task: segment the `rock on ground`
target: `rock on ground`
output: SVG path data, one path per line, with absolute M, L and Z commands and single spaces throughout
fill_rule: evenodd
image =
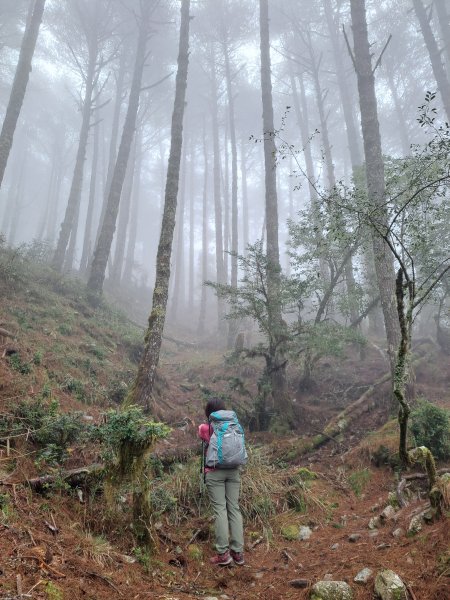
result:
M 408 600 L 408 597 L 406 587 L 400 577 L 396 573 L 391 570 L 383 570 L 376 575 L 375 582 L 375 594 L 383 600 Z
M 319 581 L 312 587 L 310 599 L 313 600 L 353 600 L 353 591 L 347 583 L 342 581 Z

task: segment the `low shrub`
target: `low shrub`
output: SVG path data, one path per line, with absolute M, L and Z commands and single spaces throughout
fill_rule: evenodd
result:
M 411 414 L 411 431 L 417 446 L 425 446 L 431 451 L 435 458 L 444 460 L 450 458 L 450 412 L 425 400 L 421 400 L 417 408 Z

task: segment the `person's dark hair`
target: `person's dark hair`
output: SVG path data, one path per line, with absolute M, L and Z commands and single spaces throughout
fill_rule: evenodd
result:
M 208 401 L 205 408 L 205 414 L 208 419 L 211 414 L 212 413 L 219 410 L 224 410 L 226 409 L 224 400 L 218 397 L 211 397 Z

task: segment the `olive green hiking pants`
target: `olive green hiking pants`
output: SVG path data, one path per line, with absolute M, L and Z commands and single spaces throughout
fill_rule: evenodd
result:
M 243 521 L 239 506 L 240 482 L 240 471 L 237 467 L 236 469 L 218 469 L 206 473 L 206 485 L 213 510 L 215 518 L 215 526 L 216 548 L 220 555 L 230 549 L 236 552 L 242 552 L 244 547 Z

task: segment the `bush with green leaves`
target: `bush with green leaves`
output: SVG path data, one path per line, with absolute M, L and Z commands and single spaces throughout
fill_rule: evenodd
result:
M 171 429 L 165 424 L 152 421 L 145 416 L 141 407 L 133 405 L 119 410 L 111 410 L 106 413 L 104 422 L 95 428 L 94 435 L 102 444 L 104 449 L 104 458 L 110 467 L 115 466 L 121 476 L 131 475 L 131 471 L 138 466 L 134 463 L 140 463 L 145 459 L 147 451 L 159 439 L 166 438 Z
M 8 357 L 8 361 L 12 369 L 19 373 L 24 375 L 32 373 L 32 365 L 28 362 L 23 361 L 19 354 L 20 353 L 15 353 Z
M 82 420 L 82 414 L 77 412 L 73 413 L 59 413 L 59 403 L 55 400 L 48 401 L 41 397 L 36 399 L 31 399 L 20 401 L 10 414 L 0 418 L 0 432 L 3 436 L 26 434 L 29 440 L 39 448 L 38 460 L 47 462 L 47 457 L 52 465 L 62 462 L 66 456 L 68 447 L 76 441 L 80 441 L 81 437 L 87 430 L 87 426 Z
M 413 435 L 417 446 L 426 446 L 432 453 L 436 459 L 446 459 L 450 458 L 450 412 L 425 400 L 421 400 L 416 408 L 411 414 L 411 431 Z

